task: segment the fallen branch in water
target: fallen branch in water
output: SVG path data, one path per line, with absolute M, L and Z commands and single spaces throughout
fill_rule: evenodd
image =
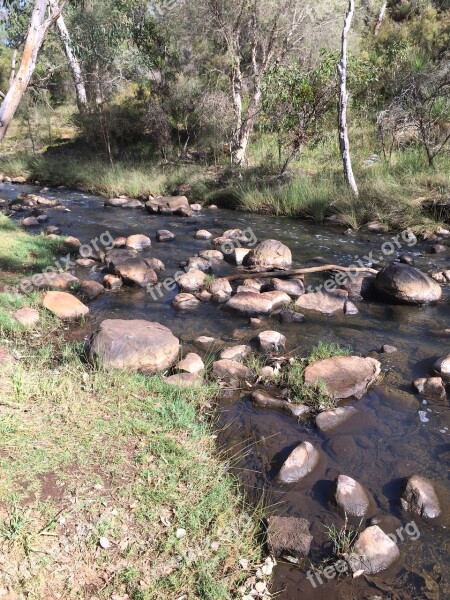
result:
M 234 281 L 247 279 L 268 278 L 280 278 L 327 271 L 337 271 L 349 273 L 362 273 L 364 272 L 372 274 L 376 274 L 379 272 L 374 269 L 367 267 L 360 268 L 344 267 L 336 265 L 322 265 L 322 266 L 299 269 L 280 271 L 256 272 L 253 271 L 248 273 L 236 274 L 222 277 L 230 281 Z

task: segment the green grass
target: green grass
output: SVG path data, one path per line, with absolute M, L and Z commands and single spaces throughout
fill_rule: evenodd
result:
M 416 145 L 394 151 L 390 162 L 384 160 L 374 123 L 355 124 L 349 129 L 353 166 L 360 194 L 357 200 L 352 196 L 344 182 L 336 133 L 332 130 L 325 132 L 322 141 L 307 149 L 292 163 L 289 177 L 277 178 L 278 156 L 276 136 L 256 132 L 250 145 L 247 167 L 239 172 L 231 170 L 224 159 L 219 165 L 174 162 L 166 164 L 145 157 L 142 146 L 130 147 L 111 165 L 107 161 L 76 144 L 66 145 L 67 141 L 77 141 L 70 119 L 72 112 L 68 109 L 55 111 L 55 130 L 62 133 L 53 140 L 61 143 L 46 152 L 47 146 L 44 139 L 37 154 L 33 155 L 20 119 L 16 119 L 7 139 L 4 156 L 0 160 L 0 170 L 9 176 L 25 175 L 34 180 L 53 185 L 63 185 L 106 196 L 124 195 L 143 198 L 149 195 L 171 194 L 180 183 L 190 183 L 192 190 L 189 195 L 191 200 L 218 204 L 225 207 L 309 219 L 319 222 L 334 214 L 339 214 L 341 223 L 357 229 L 372 221 L 378 221 L 394 230 L 410 227 L 417 233 L 434 230 L 443 223 L 444 215 L 427 207 L 426 200 L 446 200 L 450 194 L 450 153 L 445 153 L 438 159 L 434 170 L 430 169 L 423 149 Z M 380 162 L 368 166 L 366 159 L 376 152 L 381 158 Z
M 57 239 L 49 238 L 43 235 L 29 235 L 8 218 L 0 213 L 0 269 L 2 273 L 1 279 L 3 283 L 7 283 L 8 278 L 7 273 L 11 271 L 12 277 L 17 279 L 17 274 L 26 275 L 38 272 L 54 263 L 58 253 L 62 248 L 64 243 L 63 238 Z
M 316 361 L 321 360 L 327 359 L 336 356 L 348 356 L 351 354 L 351 350 L 348 348 L 344 348 L 338 345 L 333 343 L 325 342 L 320 341 L 312 350 L 307 360 L 309 364 Z
M 1 374 L 10 381 L 10 390 L 3 393 L 0 409 L 0 434 L 3 451 L 0 460 L 0 544 L 4 559 L 0 581 L 1 587 L 12 588 L 19 597 L 110 598 L 114 595 L 144 600 L 166 600 L 183 596 L 213 600 L 237 597 L 237 590 L 257 568 L 262 552 L 257 538 L 260 514 L 244 504 L 236 479 L 229 474 L 227 462 L 217 454 L 210 407 L 219 389 L 213 383 L 193 390 L 170 387 L 161 378 L 105 369 L 86 363 L 82 344 L 66 343 L 59 324 L 42 313 L 42 322 L 35 330 L 27 332 L 9 317 L 12 310 L 25 305 L 39 306 L 38 294 L 26 298 L 0 293 L 0 344 L 18 359 Z M 54 247 L 32 237 L 3 221 L 2 252 L 11 258 L 9 244 L 16 243 L 16 250 L 27 256 L 27 268 L 34 270 L 49 259 Z M 108 538 L 110 549 L 99 548 L 100 537 Z M 249 570 L 243 570 L 238 560 L 249 559 Z M 185 536 L 176 535 L 181 528 L 187 532 Z

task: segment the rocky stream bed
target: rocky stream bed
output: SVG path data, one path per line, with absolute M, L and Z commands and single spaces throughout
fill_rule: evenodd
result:
M 450 378 L 450 233 L 442 229 L 427 240 L 417 241 L 410 231 L 399 234 L 345 231 L 337 225 L 325 227 L 283 218 L 247 214 L 189 204 L 184 197 L 157 198 L 145 203 L 123 198 L 107 200 L 62 189 L 42 191 L 29 186 L 4 183 L 0 185 L 4 211 L 31 231 L 68 236 L 67 271 L 21 281 L 20 290 L 43 289 L 43 306 L 66 321 L 68 338 L 85 339 L 90 358 L 112 366 L 149 372 L 165 371 L 169 384 L 201 386 L 206 372 L 222 386 L 217 423 L 217 445 L 230 460 L 251 502 L 265 504 L 267 550 L 277 559 L 271 593 L 282 599 L 419 598 L 450 598 L 449 491 L 450 432 L 448 387 Z M 353 559 L 341 552 L 350 567 L 340 573 L 330 537 L 331 524 L 339 531 L 348 520 L 348 527 L 358 528 Z M 307 360 L 320 342 L 346 349 L 342 354 Z M 325 265 L 356 266 L 361 270 L 350 277 L 335 269 L 319 270 Z M 37 315 L 24 308 L 16 317 L 32 324 Z M 298 377 L 302 378 L 303 391 L 298 392 Z M 297 273 L 300 268 L 317 272 Z

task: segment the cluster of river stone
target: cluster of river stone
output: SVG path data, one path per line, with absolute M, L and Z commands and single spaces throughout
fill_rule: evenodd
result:
M 289 248 L 277 240 L 264 240 L 252 248 L 245 247 L 246 239 L 241 230 L 227 230 L 217 239 L 208 231 L 198 230 L 194 237 L 211 245 L 183 263 L 185 271 L 177 279 L 179 291 L 172 304 L 178 310 L 194 310 L 206 302 L 216 303 L 221 308 L 249 318 L 253 329 L 265 329 L 261 318 L 276 315 L 282 322 L 301 323 L 306 319 L 302 311 L 316 311 L 326 314 L 358 314 L 358 309 L 354 302 L 373 297 L 386 302 L 420 305 L 438 302 L 442 295 L 441 284 L 450 280 L 448 270 L 431 277 L 408 264 L 393 262 L 374 275 L 363 273 L 346 281 L 333 291 L 306 292 L 302 275 L 283 277 L 282 271 L 291 268 L 292 258 Z M 228 346 L 219 340 L 202 335 L 193 341 L 200 354 L 191 352 L 180 360 L 180 342 L 164 324 L 142 320 L 108 319 L 102 322 L 89 341 L 89 357 L 107 367 L 151 373 L 166 372 L 166 383 L 179 386 L 201 386 L 207 373 L 201 354 L 214 352 L 216 356 L 210 376 L 220 381 L 223 387 L 235 387 L 244 382 L 253 386 L 252 398 L 257 406 L 282 410 L 295 417 L 311 414 L 317 427 L 324 432 L 330 431 L 359 411 L 354 407 L 345 405 L 313 415 L 310 406 L 290 402 L 288 394 L 275 395 L 268 392 L 266 385 L 274 387 L 278 358 L 288 344 L 285 336 L 275 330 L 261 330 L 253 340 L 259 352 L 265 356 L 266 366 L 254 374 L 245 359 L 255 351 L 248 345 Z M 115 238 L 114 248 L 108 252 L 95 251 L 76 260 L 77 265 L 102 273 L 102 282 L 88 276 L 82 283 L 68 271 L 47 276 L 39 287 L 50 288 L 42 296 L 42 305 L 63 320 L 76 320 L 89 315 L 87 303 L 106 291 L 116 291 L 126 284 L 149 289 L 157 284 L 164 265 L 160 260 L 150 257 L 141 258 L 139 254 L 150 249 L 153 242 L 146 234 Z M 329 395 L 338 401 L 350 398 L 360 399 L 377 380 L 382 365 L 375 358 L 354 356 L 336 356 L 307 365 L 304 375 L 305 386 L 323 382 Z M 376 519 L 357 538 L 353 551 L 360 559 L 351 563 L 353 571 L 376 573 L 390 566 L 400 555 L 395 542 L 384 533 Z M 290 517 L 269 517 L 268 542 L 275 555 L 286 553 L 301 556 L 308 555 L 312 539 L 307 521 Z M 407 479 L 399 502 L 403 509 L 426 519 L 437 519 L 441 514 L 441 504 L 433 482 L 417 474 Z M 333 501 L 350 516 L 364 517 L 375 504 L 370 492 L 349 476 L 341 473 L 336 482 Z M 279 484 L 288 485 L 300 481 L 316 469 L 321 459 L 320 451 L 304 440 L 291 452 L 278 474 Z M 450 353 L 437 361 L 430 376 L 417 379 L 413 385 L 424 398 L 447 402 L 446 386 L 450 383 Z M 173 214 L 188 217 L 202 210 L 201 205 L 190 205 L 184 196 L 152 198 L 145 207 L 151 213 Z M 255 273 L 273 271 L 273 276 L 261 278 L 249 277 L 233 286 L 227 278 L 208 278 L 216 263 L 225 260 Z M 60 206 L 59 202 L 25 194 L 15 206 Z M 25 325 L 34 326 L 40 315 L 31 308 L 22 308 L 13 315 Z M 106 201 L 104 205 L 128 208 L 144 208 L 140 201 L 117 198 Z M 157 230 L 156 240 L 170 243 L 176 235 L 166 230 Z M 22 222 L 27 227 L 42 223 L 42 214 L 34 214 Z M 74 253 L 82 242 L 70 237 L 66 242 Z M 47 235 L 58 235 L 56 228 L 48 227 Z M 384 351 L 396 351 L 391 347 L 385 347 Z M 224 245 L 232 251 L 223 252 Z M 283 368 L 289 369 L 289 360 Z

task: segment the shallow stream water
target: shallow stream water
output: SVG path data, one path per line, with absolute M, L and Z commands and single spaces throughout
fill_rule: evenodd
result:
M 331 549 L 324 526 L 331 523 L 342 526 L 342 518 L 329 500 L 332 483 L 341 472 L 353 477 L 372 493 L 376 504 L 368 518 L 379 517 L 389 532 L 414 520 L 421 535 L 407 536 L 400 542 L 401 560 L 388 570 L 372 577 L 334 579 L 314 586 L 306 577 L 307 563 L 295 565 L 281 561 L 276 568 L 272 591 L 280 599 L 419 598 L 450 599 L 449 474 L 450 454 L 450 409 L 448 403 L 426 403 L 412 391 L 411 382 L 417 377 L 428 376 L 434 360 L 450 351 L 450 338 L 446 332 L 450 326 L 450 286 L 446 286 L 442 302 L 435 306 L 425 307 L 396 306 L 375 302 L 357 302 L 359 314 L 352 316 L 325 316 L 319 313 L 307 313 L 307 323 L 281 325 L 276 317 L 266 320 L 267 329 L 275 329 L 287 335 L 289 351 L 295 350 L 303 357 L 321 340 L 350 347 L 355 354 L 376 356 L 382 363 L 384 378 L 362 400 L 349 402 L 361 410 L 358 415 L 327 434 L 320 433 L 311 422 L 299 422 L 284 414 L 254 406 L 244 390 L 225 397 L 220 403 L 217 427 L 219 448 L 232 458 L 233 469 L 239 476 L 250 501 L 258 504 L 262 498 L 273 514 L 303 517 L 310 521 L 313 537 L 311 561 L 317 565 Z M 167 269 L 159 278 L 165 278 L 179 270 L 179 263 L 212 244 L 193 239 L 197 229 L 208 229 L 215 237 L 232 228 L 251 229 L 259 241 L 270 238 L 278 239 L 291 248 L 294 260 L 293 268 L 325 263 L 347 265 L 371 252 L 380 257 L 382 244 L 392 238 L 391 234 L 343 233 L 343 229 L 329 228 L 292 219 L 223 210 L 205 210 L 192 218 L 151 215 L 136 209 L 103 208 L 103 199 L 59 188 L 42 195 L 61 199 L 71 212 L 48 211 L 48 224 L 60 226 L 63 234 L 75 236 L 86 244 L 108 230 L 113 237 L 142 233 L 152 238 L 152 248 L 146 255 L 162 259 Z M 196 310 L 180 313 L 171 308 L 176 291 L 167 292 L 156 301 L 143 290 L 125 287 L 114 293 L 106 293 L 90 304 L 91 318 L 86 326 L 70 333 L 82 337 L 89 334 L 104 318 L 145 319 L 165 324 L 181 339 L 185 351 L 193 350 L 192 341 L 201 334 L 216 337 L 228 342 L 245 343 L 256 335 L 245 318 L 232 316 L 214 304 L 203 304 Z M 443 518 L 428 522 L 401 511 L 398 502 L 402 482 L 414 472 L 436 481 L 443 505 Z M 301 482 L 291 486 L 279 485 L 275 476 L 290 451 L 299 443 L 307 440 L 321 450 L 322 458 L 318 468 Z M 404 251 L 414 254 L 416 266 L 425 271 L 450 268 L 450 251 L 442 255 L 429 254 L 429 244 L 422 242 L 412 247 L 402 241 L 402 248 L 385 260 L 392 260 Z M 12 199 L 21 191 L 38 193 L 37 188 L 0 184 L 0 197 Z M 157 229 L 169 229 L 177 235 L 173 242 L 157 243 L 155 235 Z M 398 347 L 395 354 L 377 354 L 383 343 Z M 97 277 L 86 269 L 77 268 L 74 273 L 82 279 Z M 232 273 L 233 267 L 224 263 L 214 273 Z M 306 278 L 307 286 L 321 283 L 323 276 Z

